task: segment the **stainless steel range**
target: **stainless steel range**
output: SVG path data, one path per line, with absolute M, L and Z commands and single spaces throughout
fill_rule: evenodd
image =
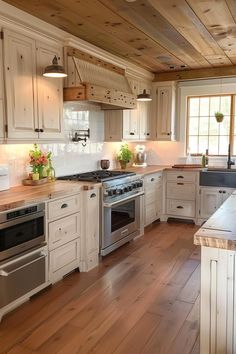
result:
M 100 252 L 103 257 L 122 245 L 140 234 L 141 218 L 141 199 L 144 194 L 143 187 L 143 181 L 141 177 L 132 172 L 120 171 L 106 171 L 100 170 L 91 172 L 68 176 L 61 177 L 58 179 L 69 180 L 78 180 L 102 183 L 101 195 L 100 226 Z

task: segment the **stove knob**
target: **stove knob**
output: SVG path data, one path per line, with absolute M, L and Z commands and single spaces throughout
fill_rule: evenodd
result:
M 128 192 L 128 187 L 124 187 L 124 192 Z
M 117 194 L 117 189 L 113 189 L 112 191 L 114 196 L 115 195 Z
M 128 188 L 129 191 L 132 191 L 133 187 L 132 185 L 129 185 Z
M 137 188 L 137 183 L 133 183 L 132 186 L 134 189 Z
M 124 189 L 119 189 L 119 194 L 124 194 Z
M 143 186 L 143 182 L 141 181 L 140 181 L 137 183 L 138 187 L 142 187 Z
M 107 196 L 112 196 L 113 194 L 113 190 L 108 190 L 107 194 L 109 195 Z

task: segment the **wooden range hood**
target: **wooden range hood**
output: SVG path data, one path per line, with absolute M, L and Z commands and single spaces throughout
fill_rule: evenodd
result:
M 64 48 L 65 52 L 65 65 L 68 76 L 66 80 L 66 86 L 64 89 L 64 101 L 87 101 L 99 103 L 102 109 L 132 109 L 136 108 L 136 97 L 132 92 L 131 88 L 125 74 L 125 70 L 110 63 L 102 60 L 94 56 L 71 47 L 68 46 Z

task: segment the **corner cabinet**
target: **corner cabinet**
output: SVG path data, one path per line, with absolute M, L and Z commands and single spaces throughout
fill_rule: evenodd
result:
M 21 140 L 56 139 L 63 139 L 62 112 L 63 105 L 62 88 L 62 80 L 50 79 L 42 77 L 42 71 L 44 67 L 51 64 L 54 55 L 60 56 L 60 49 L 51 47 L 47 44 L 39 43 L 33 39 L 24 35 L 10 31 L 4 30 L 4 66 L 6 93 L 7 111 L 7 138 L 10 140 Z
M 154 97 L 153 108 L 153 119 L 155 123 L 155 140 L 170 141 L 175 141 L 176 139 L 176 82 L 163 82 L 162 83 L 154 84 L 153 87 L 155 93 Z

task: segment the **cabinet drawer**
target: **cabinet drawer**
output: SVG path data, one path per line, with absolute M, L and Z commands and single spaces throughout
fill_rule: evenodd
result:
M 168 171 L 167 174 L 167 181 L 182 182 L 190 182 L 195 183 L 196 181 L 196 173 L 194 172 L 188 172 L 184 171 L 180 170 L 182 171 Z
M 167 182 L 167 198 L 175 199 L 188 200 L 195 200 L 195 184 L 191 183 L 177 182 Z
M 167 214 L 178 216 L 189 217 L 195 217 L 195 203 L 194 201 L 178 200 L 167 199 Z
M 72 264 L 74 268 L 74 264 L 79 262 L 79 241 L 75 240 L 77 241 L 73 241 L 50 252 L 50 273 L 60 272 L 62 268 L 66 267 L 66 269 L 63 275 L 62 276 L 64 275 L 71 270 L 73 270 L 73 268 L 68 270 L 69 266 Z
M 49 249 L 52 250 L 67 243 L 72 240 L 78 238 L 80 235 L 80 213 L 76 213 L 76 214 L 71 215 L 62 219 L 49 223 Z
M 49 201 L 48 208 L 48 218 L 50 219 L 54 219 L 56 218 L 65 216 L 76 212 L 79 211 L 79 206 L 80 197 L 78 193 L 77 195 L 75 195 L 58 200 L 50 202 Z
M 145 176 L 145 185 L 149 186 L 148 187 L 157 183 L 161 183 L 162 181 L 162 173 L 160 172 L 161 173 L 150 174 L 152 175 Z

